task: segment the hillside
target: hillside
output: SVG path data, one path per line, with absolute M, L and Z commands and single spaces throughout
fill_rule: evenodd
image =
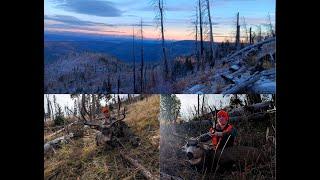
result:
M 205 56 L 201 66 L 197 57 L 193 49 L 194 41 L 180 41 L 171 43 L 171 47 L 167 49 L 169 61 L 168 60 L 169 79 L 165 79 L 164 62 L 149 62 L 146 54 L 151 53 L 153 57 L 161 58 L 161 48 L 156 48 L 150 51 L 147 47 L 156 45 L 151 41 L 144 49 L 143 70 L 141 73 L 141 60 L 138 54 L 136 57 L 135 76 L 135 83 L 136 91 L 134 91 L 134 70 L 133 63 L 129 63 L 109 54 L 96 52 L 99 50 L 93 42 L 84 42 L 86 47 L 96 49 L 88 52 L 84 50 L 85 46 L 77 47 L 80 42 L 76 42 L 77 45 L 69 45 L 75 42 L 54 42 L 51 46 L 49 42 L 45 45 L 69 55 L 51 54 L 60 58 L 45 64 L 45 93 L 118 93 L 119 86 L 119 93 L 176 93 L 184 93 L 188 94 L 197 93 L 220 93 L 224 94 L 241 93 L 255 93 L 259 94 L 270 93 L 275 93 L 276 89 L 275 79 L 276 59 L 275 38 L 271 37 L 251 45 L 243 44 L 240 49 L 236 50 L 234 45 L 226 43 L 217 44 L 215 63 L 214 67 L 208 56 Z M 122 55 L 130 52 L 130 45 L 120 45 L 125 42 L 118 42 L 122 49 L 117 49 L 117 45 L 113 46 L 109 43 L 110 47 L 102 46 L 100 50 L 107 49 L 113 50 Z M 82 52 L 73 52 L 83 48 Z
M 111 149 L 104 150 L 103 148 L 96 146 L 95 139 L 95 135 L 96 131 L 92 129 L 85 129 L 84 136 L 83 138 L 73 139 L 70 143 L 61 145 L 61 147 L 55 150 L 55 153 L 50 156 L 44 158 L 44 179 L 125 179 L 144 179 L 141 173 L 133 166 L 120 156 L 120 152 L 125 152 L 125 154 L 135 159 L 143 166 L 148 169 L 151 173 L 155 175 L 159 174 L 159 124 L 157 119 L 159 111 L 159 95 L 154 95 L 132 103 L 127 105 L 128 110 L 126 118 L 124 120 L 133 131 L 135 135 L 139 137 L 141 141 L 139 146 L 135 148 L 128 143 L 123 143 L 123 147 L 118 147 Z
M 115 76 L 117 72 L 121 72 L 120 76 L 125 80 L 121 82 L 123 86 L 131 80 L 124 76 L 130 76 L 130 72 L 131 70 L 130 65 L 123 63 L 115 58 L 111 56 L 105 54 L 95 53 L 77 53 L 66 56 L 50 64 L 45 64 L 45 72 L 44 77 L 45 81 L 45 85 L 44 85 L 46 93 L 72 93 L 85 91 L 86 92 L 106 92 L 104 83 L 107 83 L 108 79 L 109 79 L 112 85 L 117 84 L 117 76 Z M 113 92 L 116 92 L 116 87 L 112 86 Z
M 227 56 L 217 60 L 214 68 L 207 67 L 202 71 L 198 71 L 194 73 L 190 73 L 182 78 L 178 78 L 174 86 L 175 92 L 190 93 L 220 93 L 224 94 L 241 93 L 251 93 L 262 94 L 275 93 L 276 89 L 275 77 L 276 75 L 276 59 L 275 52 L 276 54 L 275 38 L 270 38 L 255 44 L 247 46 L 237 51 L 235 51 Z

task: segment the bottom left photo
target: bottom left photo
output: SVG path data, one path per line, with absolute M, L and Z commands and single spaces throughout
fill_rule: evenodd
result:
M 160 95 L 124 94 L 44 94 L 44 179 L 153 179 L 158 179 L 160 172 L 159 150 L 160 128 L 159 121 L 158 122 Z

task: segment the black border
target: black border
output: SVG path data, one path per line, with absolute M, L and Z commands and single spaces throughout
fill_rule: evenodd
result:
M 6 141 L 1 148 L 7 151 L 3 156 L 6 158 L 7 162 L 2 164 L 9 170 L 4 172 L 8 174 L 9 179 L 44 179 L 43 172 L 44 167 L 43 160 L 43 116 L 44 112 L 43 101 L 44 94 L 43 85 L 44 66 L 43 61 L 43 57 L 44 5 L 44 1 L 14 1 L 10 7 L 8 4 L 2 6 L 5 11 L 6 15 L 1 17 L 8 21 L 3 28 L 9 32 L 1 34 L 9 41 L 2 44 L 10 49 L 4 51 L 8 56 L 1 60 L 12 64 L 1 67 L 7 71 L 3 77 L 9 81 L 2 86 L 9 91 L 2 95 L 6 99 L 8 103 L 4 103 L 8 110 L 4 113 L 10 116 L 1 119 L 7 124 L 1 127 L 6 133 L 2 136 Z

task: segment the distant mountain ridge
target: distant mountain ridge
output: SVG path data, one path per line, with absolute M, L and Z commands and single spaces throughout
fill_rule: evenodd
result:
M 45 34 L 44 49 L 44 60 L 46 64 L 54 61 L 70 53 L 75 52 L 91 52 L 104 53 L 109 54 L 115 57 L 124 62 L 133 62 L 132 51 L 132 39 L 128 38 L 112 37 L 89 36 L 71 35 L 67 35 Z M 173 58 L 177 56 L 185 55 L 189 55 L 193 53 L 195 48 L 195 42 L 192 40 L 184 40 L 180 41 L 166 41 L 166 46 L 169 57 Z M 150 62 L 161 61 L 162 55 L 161 42 L 157 40 L 145 40 L 143 45 L 144 49 L 144 57 L 145 61 Z M 141 55 L 140 51 L 141 43 L 138 38 L 135 42 L 135 55 L 136 61 L 139 61 Z

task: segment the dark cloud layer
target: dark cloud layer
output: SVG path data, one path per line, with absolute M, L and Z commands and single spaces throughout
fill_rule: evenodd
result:
M 105 17 L 117 17 L 122 15 L 122 11 L 116 7 L 115 8 L 115 4 L 109 1 L 93 0 L 53 0 L 54 4 L 55 3 L 57 8 L 59 8 L 64 9 L 64 10 L 78 13 L 83 14 L 98 16 Z

